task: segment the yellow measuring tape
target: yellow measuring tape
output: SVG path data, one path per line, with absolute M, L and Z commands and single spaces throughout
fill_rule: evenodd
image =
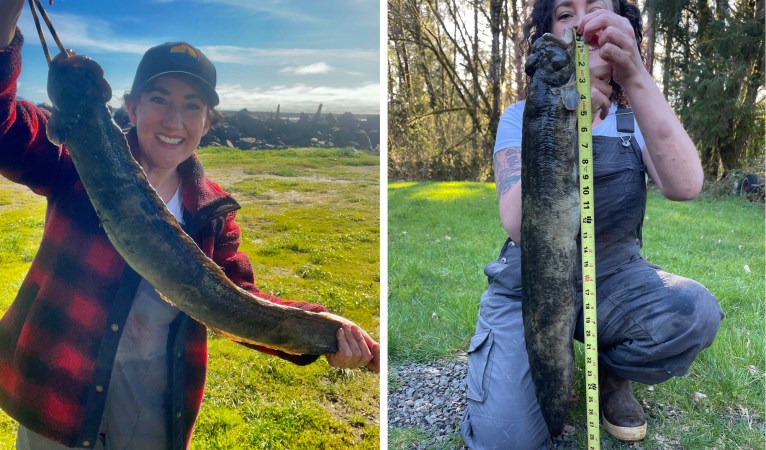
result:
M 584 329 L 587 421 L 588 449 L 598 450 L 600 447 L 599 412 L 598 360 L 596 301 L 596 277 L 594 215 L 592 125 L 589 61 L 588 50 L 581 36 L 575 32 L 575 45 L 576 82 L 580 100 L 578 111 L 578 136 L 581 212 L 581 231 Z

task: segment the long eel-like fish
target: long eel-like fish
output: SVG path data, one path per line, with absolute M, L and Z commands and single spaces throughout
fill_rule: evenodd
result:
M 279 305 L 257 298 L 233 284 L 217 264 L 208 258 L 182 229 L 156 192 L 149 184 L 144 172 L 131 155 L 126 139 L 113 120 L 105 103 L 111 98 L 111 89 L 97 63 L 87 57 L 72 55 L 67 57 L 62 53 L 55 58 L 50 66 L 48 81 L 48 93 L 55 109 L 47 125 L 47 136 L 53 142 L 66 145 L 88 195 L 112 244 L 131 267 L 156 288 L 163 298 L 211 329 L 236 341 L 260 345 L 293 354 L 321 355 L 337 351 L 336 332 L 341 323 L 326 316 L 296 308 Z
M 572 32 L 563 38 L 547 33 L 534 42 L 525 69 L 530 78 L 523 120 L 521 183 L 522 187 L 521 262 L 522 284 L 522 306 L 526 345 L 532 377 L 540 407 L 551 434 L 556 437 L 562 432 L 570 399 L 574 369 L 573 345 L 572 341 L 576 317 L 575 300 L 576 292 L 577 238 L 579 231 L 579 200 L 576 158 L 576 111 L 578 96 L 574 79 L 573 45 Z

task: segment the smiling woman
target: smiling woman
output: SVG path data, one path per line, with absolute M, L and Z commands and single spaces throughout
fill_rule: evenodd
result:
M 92 71 L 83 71 L 83 83 L 73 80 L 57 85 L 55 76 L 49 86 L 54 104 L 62 109 L 49 119 L 47 112 L 15 97 L 21 62 L 22 35 L 15 26 L 23 1 L 0 0 L 0 17 L 13 19 L 0 23 L 0 60 L 0 171 L 5 178 L 28 187 L 49 200 L 41 246 L 16 297 L 0 321 L 0 406 L 19 423 L 17 449 L 56 449 L 75 446 L 90 448 L 187 448 L 200 409 L 207 368 L 207 334 L 204 326 L 157 294 L 153 285 L 128 266 L 104 231 L 117 221 L 97 216 L 90 199 L 92 173 L 77 173 L 81 148 L 68 141 L 69 149 L 48 141 L 44 128 L 55 142 L 64 138 L 66 127 L 94 127 L 80 131 L 77 144 L 109 151 L 99 139 L 113 131 L 99 129 L 97 122 L 72 120 L 88 114 L 82 107 L 105 107 L 77 100 L 95 95 L 87 83 Z M 234 284 L 262 300 L 318 313 L 337 324 L 329 334 L 335 343 L 325 359 L 333 367 L 379 369 L 379 346 L 366 332 L 347 319 L 330 314 L 319 304 L 286 301 L 258 290 L 249 258 L 239 250 L 241 236 L 234 212 L 241 206 L 206 175 L 194 150 L 217 117 L 213 109 L 219 102 L 216 69 L 201 50 L 184 42 L 172 42 L 149 48 L 139 65 L 125 106 L 134 125 L 126 135 L 130 150 L 169 211 L 188 232 L 197 245 Z M 303 366 L 316 360 L 318 355 L 289 353 L 248 343 L 247 346 Z M 67 61 L 98 66 L 82 57 L 70 57 Z M 159 262 L 179 268 L 184 262 L 170 259 Z M 69 103 L 78 107 L 67 117 Z M 136 267 L 145 278 L 156 280 Z M 156 216 L 149 211 L 146 222 Z
M 214 108 L 220 101 L 214 87 L 216 82 L 215 69 L 205 55 L 185 43 L 177 42 L 154 47 L 147 52 L 138 68 L 131 92 L 124 96 L 126 109 L 136 131 L 141 150 L 135 157 L 146 173 L 150 183 L 166 202 L 172 198 L 180 183 L 180 177 L 176 168 L 184 161 L 191 157 L 202 137 L 221 118 Z

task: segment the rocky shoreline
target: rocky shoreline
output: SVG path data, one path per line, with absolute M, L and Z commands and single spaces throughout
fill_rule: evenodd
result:
M 317 112 L 312 115 L 304 113 L 288 115 L 257 113 L 244 109 L 234 112 L 222 111 L 223 120 L 211 128 L 201 141 L 200 147 L 215 146 L 223 146 L 245 150 L 270 150 L 296 147 L 339 148 L 349 147 L 375 154 L 380 153 L 380 115 L 356 115 L 348 112 L 343 114 L 321 113 L 321 105 Z M 130 126 L 130 120 L 125 110 L 121 108 L 113 111 L 114 121 L 124 129 Z

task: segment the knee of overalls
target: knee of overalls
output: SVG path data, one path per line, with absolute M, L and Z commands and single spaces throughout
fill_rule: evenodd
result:
M 712 344 L 724 314 L 714 296 L 698 282 L 671 274 L 662 274 L 663 283 L 662 292 L 655 291 L 647 295 L 656 298 L 648 303 L 652 307 L 640 318 L 641 328 L 647 333 L 643 336 L 637 335 L 632 339 L 610 349 L 601 355 L 602 360 L 618 375 L 647 384 L 655 384 L 663 382 L 674 376 L 684 376 L 699 353 Z
M 707 347 L 713 342 L 724 314 L 716 299 L 704 286 L 693 280 L 669 274 L 664 274 L 665 287 L 668 291 L 663 300 L 665 306 L 660 310 L 663 316 L 660 320 L 671 326 L 657 326 L 655 339 L 658 343 L 669 342 L 675 343 L 679 352 L 683 352 L 698 349 L 697 353 Z
M 711 345 L 718 331 L 721 322 L 725 315 L 716 298 L 703 286 L 694 280 L 682 279 L 675 284 L 675 295 L 670 298 L 679 317 L 674 323 L 678 324 L 676 328 L 678 335 L 668 337 L 678 339 L 682 344 L 679 349 L 685 352 L 692 352 L 692 359 L 701 351 Z
M 495 418 L 472 414 L 469 400 L 469 407 L 462 420 L 460 426 L 464 441 L 467 447 L 472 450 L 546 450 L 549 438 L 549 434 L 546 426 L 540 418 L 532 417 L 525 420 L 518 420 L 510 424 L 499 422 Z

